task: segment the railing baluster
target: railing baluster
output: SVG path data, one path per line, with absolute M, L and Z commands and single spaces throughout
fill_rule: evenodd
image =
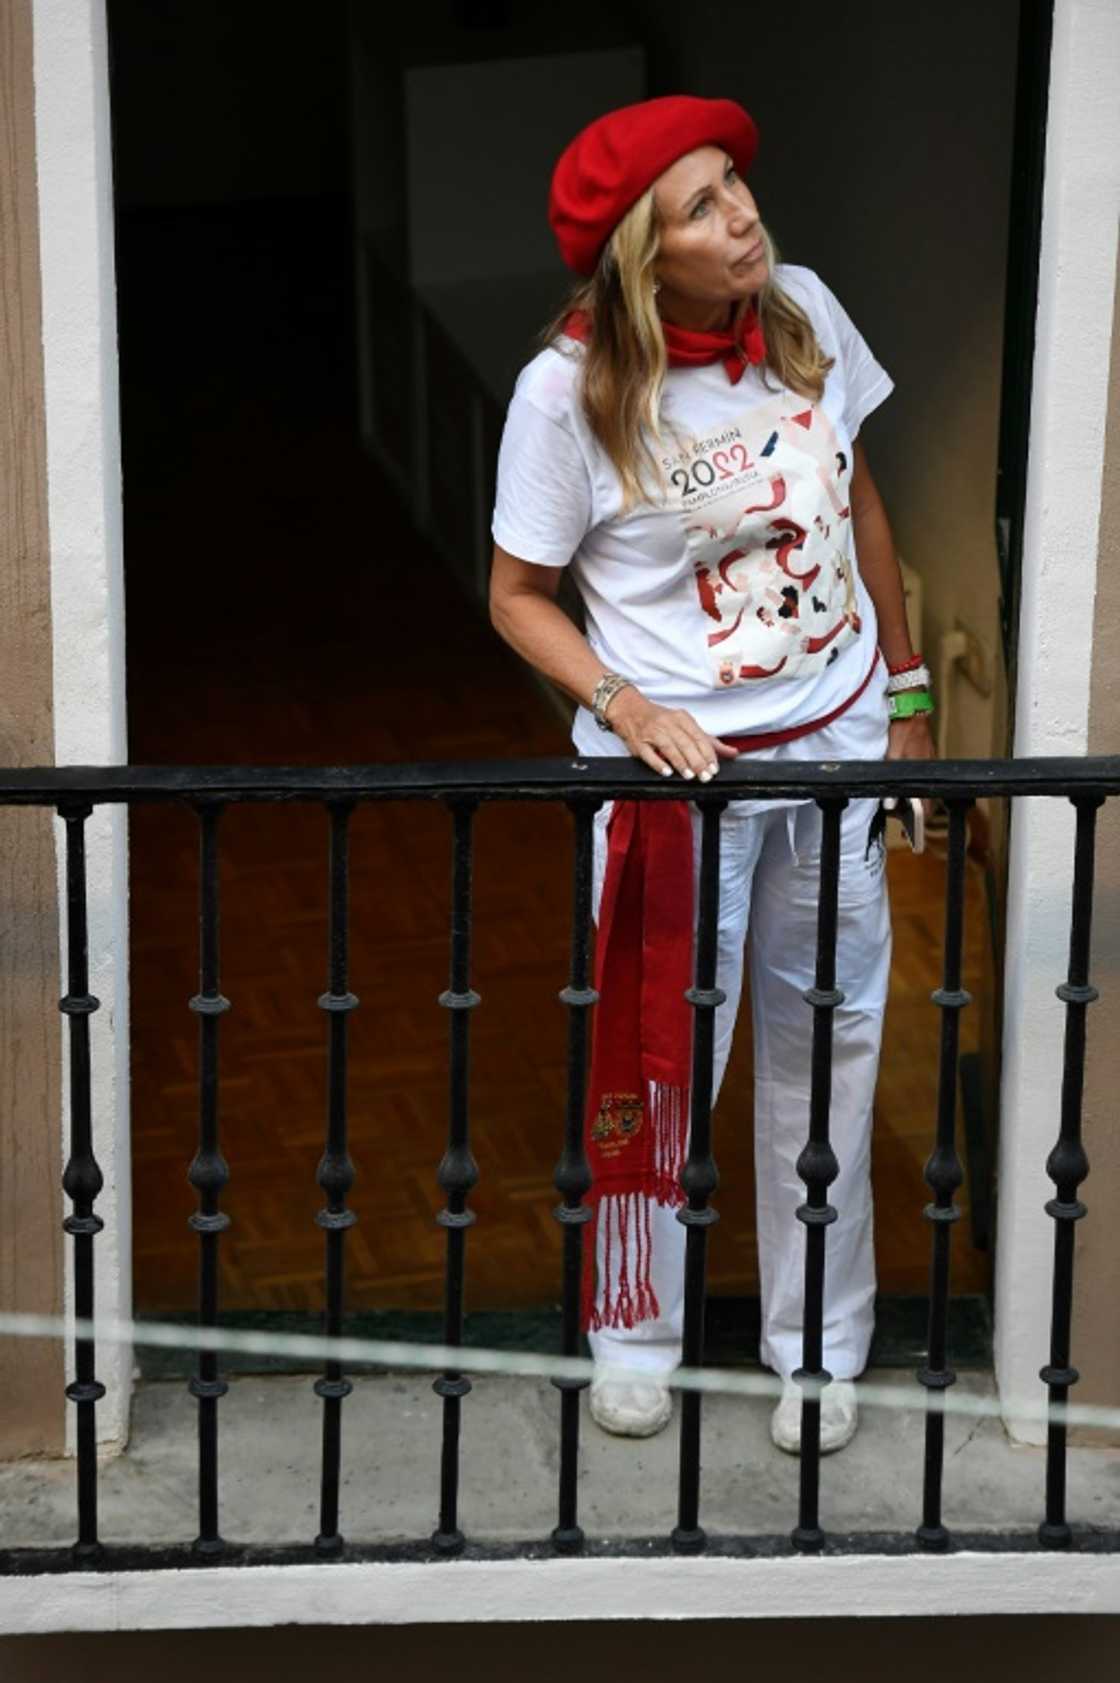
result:
M 480 996 L 470 988 L 472 857 L 472 826 L 477 800 L 469 799 L 448 802 L 453 816 L 453 851 L 450 986 L 438 999 L 450 1012 L 449 1116 L 448 1144 L 436 1176 L 448 1203 L 436 1218 L 447 1231 L 444 1336 L 445 1345 L 457 1348 L 462 1344 L 466 1229 L 475 1222 L 475 1213 L 466 1208 L 466 1199 L 478 1179 L 478 1168 L 470 1149 L 468 1088 L 470 1011 L 480 1003 Z M 458 1523 L 459 1457 L 462 1398 L 472 1390 L 471 1381 L 457 1369 L 448 1369 L 433 1382 L 433 1390 L 444 1399 L 439 1522 L 431 1541 L 440 1553 L 451 1554 L 461 1551 L 465 1540 Z
M 74 1208 L 62 1223 L 65 1231 L 74 1238 L 74 1310 L 79 1321 L 94 1317 L 94 1237 L 105 1225 L 92 1206 L 103 1185 L 103 1176 L 94 1154 L 92 1135 L 89 1018 L 101 1002 L 89 992 L 85 841 L 84 825 L 93 808 L 88 801 L 59 803 L 59 816 L 66 822 L 66 868 L 68 983 L 58 1008 L 69 1020 L 70 1126 L 69 1156 L 61 1183 Z M 105 1395 L 105 1386 L 95 1378 L 95 1346 L 92 1337 L 75 1338 L 75 1379 L 66 1388 L 66 1395 L 77 1407 L 77 1482 L 78 1538 L 72 1553 L 86 1561 L 99 1554 L 97 1493 L 96 1402 Z
M 216 1327 L 218 1302 L 218 1239 L 231 1220 L 217 1205 L 230 1173 L 219 1147 L 218 1078 L 219 1017 L 231 1007 L 219 990 L 219 906 L 217 829 L 223 802 L 194 802 L 200 821 L 200 990 L 189 1002 L 189 1008 L 199 1015 L 199 1137 L 197 1150 L 187 1177 L 199 1194 L 199 1207 L 187 1220 L 199 1237 L 199 1328 Z M 207 1556 L 220 1553 L 225 1546 L 218 1527 L 218 1402 L 229 1386 L 218 1374 L 218 1352 L 199 1350 L 197 1371 L 187 1383 L 198 1404 L 198 1444 L 199 1532 L 194 1551 Z
M 841 816 L 847 800 L 821 798 L 822 826 L 815 984 L 804 996 L 813 1011 L 809 1138 L 797 1161 L 797 1172 L 808 1188 L 806 1200 L 796 1212 L 806 1227 L 805 1279 L 802 1365 L 792 1376 L 802 1385 L 799 1521 L 791 1535 L 794 1546 L 805 1553 L 823 1548 L 824 1534 L 819 1524 L 820 1427 L 820 1392 L 832 1377 L 822 1366 L 826 1227 L 836 1219 L 837 1211 L 827 1202 L 827 1190 L 840 1171 L 829 1137 L 834 1009 L 843 1002 L 844 994 L 836 985 L 835 967 L 837 935 Z
M 964 1177 L 956 1146 L 956 1123 L 960 1011 L 971 1002 L 971 995 L 961 986 L 967 802 L 950 799 L 942 983 L 931 998 L 942 1011 L 936 1145 L 925 1167 L 925 1178 L 935 1196 L 923 1214 L 933 1224 L 926 1366 L 917 1372 L 918 1381 L 927 1388 L 923 1506 L 923 1520 L 915 1535 L 924 1548 L 933 1551 L 947 1550 L 950 1538 L 941 1516 L 944 1451 L 944 1391 L 955 1382 L 956 1374 L 947 1364 L 947 1330 L 951 1226 L 961 1214 L 952 1200 Z
M 1071 797 L 1077 813 L 1073 888 L 1067 980 L 1056 988 L 1057 995 L 1066 1005 L 1060 1132 L 1045 1169 L 1055 1185 L 1057 1195 L 1046 1203 L 1046 1210 L 1055 1220 L 1050 1359 L 1039 1375 L 1050 1391 L 1046 1480 L 1046 1516 L 1039 1528 L 1040 1543 L 1051 1548 L 1068 1547 L 1072 1536 L 1065 1512 L 1067 1426 L 1053 1412 L 1067 1403 L 1069 1390 L 1080 1376 L 1070 1361 L 1075 1223 L 1087 1213 L 1077 1189 L 1089 1173 L 1089 1165 L 1080 1134 L 1085 1060 L 1087 1006 L 1098 998 L 1098 992 L 1088 981 L 1090 950 L 1096 818 L 1101 796 Z
M 711 1113 L 714 1070 L 715 1010 L 727 997 L 717 985 L 717 970 L 721 820 L 727 801 L 715 799 L 703 804 L 701 858 L 694 986 L 684 994 L 694 1010 L 689 1149 L 681 1181 L 688 1198 L 677 1217 L 686 1227 L 685 1283 L 682 1359 L 685 1368 L 699 1368 L 703 1361 L 708 1228 L 720 1218 L 708 1201 L 720 1184 L 712 1147 Z M 681 1395 L 678 1521 L 671 1534 L 672 1546 L 680 1553 L 698 1553 L 705 1547 L 706 1535 L 699 1523 L 701 1420 L 701 1392 L 687 1389 Z
M 570 981 L 558 997 L 569 1009 L 567 1104 L 564 1143 L 553 1181 L 563 1200 L 553 1212 L 563 1227 L 563 1269 L 561 1354 L 566 1357 L 579 1356 L 583 1253 L 582 1227 L 593 1216 L 584 1199 L 592 1181 L 584 1146 L 584 1126 L 590 1010 L 600 996 L 590 984 L 590 935 L 593 895 L 593 817 L 601 801 L 569 801 L 575 829 L 573 872 Z M 580 1550 L 585 1537 L 578 1523 L 577 1488 L 580 1411 L 579 1398 L 587 1379 L 552 1379 L 561 1394 L 561 1421 L 558 1522 L 551 1535 L 555 1546 L 566 1553 Z
M 327 802 L 330 827 L 329 865 L 328 989 L 316 1003 L 328 1014 L 328 1082 L 326 1142 L 317 1170 L 317 1182 L 327 1196 L 327 1203 L 314 1218 L 324 1230 L 325 1303 L 324 1330 L 328 1338 L 338 1338 L 342 1333 L 344 1293 L 344 1234 L 357 1220 L 356 1213 L 345 1205 L 356 1174 L 348 1151 L 347 1064 L 349 1014 L 360 1004 L 348 987 L 348 827 L 353 808 L 352 802 Z M 352 1389 L 339 1361 L 328 1357 L 313 1390 L 323 1400 L 320 1525 L 314 1546 L 319 1554 L 339 1553 L 345 1541 L 339 1531 L 339 1496 L 341 1457 L 341 1405 Z

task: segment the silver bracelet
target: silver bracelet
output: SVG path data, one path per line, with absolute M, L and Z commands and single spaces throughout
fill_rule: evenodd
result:
M 591 703 L 592 711 L 598 726 L 606 732 L 612 728 L 606 717 L 606 709 L 613 697 L 624 687 L 633 687 L 632 680 L 618 673 L 608 672 L 599 681 L 594 690 Z
M 903 693 L 910 690 L 927 688 L 931 687 L 931 673 L 926 665 L 920 666 L 888 677 L 887 690 L 888 695 Z

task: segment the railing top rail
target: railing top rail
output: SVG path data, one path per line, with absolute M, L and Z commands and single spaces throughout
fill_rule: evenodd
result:
M 1120 794 L 1120 756 L 1043 757 L 1012 760 L 735 762 L 723 764 L 710 784 L 661 777 L 630 756 L 352 765 L 86 766 L 0 768 L 0 805 L 56 805 L 70 802 L 131 803 L 192 799 L 238 801 L 406 800 L 469 797 L 485 800 L 565 800 L 580 796 L 673 799 L 765 799 L 880 794 L 969 798 L 984 796 L 1106 796 Z

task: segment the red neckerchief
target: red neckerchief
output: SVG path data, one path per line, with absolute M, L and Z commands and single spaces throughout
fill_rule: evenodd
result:
M 738 383 L 747 365 L 764 363 L 766 355 L 765 338 L 753 301 L 742 317 L 737 338 L 731 329 L 708 331 L 691 330 L 663 320 L 661 324 L 670 367 L 699 366 L 721 360 L 732 384 Z M 582 342 L 589 341 L 591 328 L 590 317 L 586 311 L 574 310 L 567 317 L 563 329 L 567 335 Z
M 615 801 L 608 825 L 608 852 L 597 926 L 594 983 L 597 994 L 583 1137 L 593 1183 L 586 1199 L 595 1217 L 584 1226 L 583 1330 L 634 1326 L 661 1314 L 652 1282 L 651 1203 L 679 1207 L 685 1199 L 680 1183 L 688 1139 L 693 1013 L 683 995 L 692 982 L 695 919 L 692 823 L 688 801 Z M 880 662 L 878 648 L 867 673 L 855 692 L 828 715 L 782 731 L 722 738 L 744 753 L 807 735 L 836 721 L 864 692 Z M 596 1234 L 601 1224 L 604 1237 L 604 1271 L 596 1284 Z M 628 1241 L 634 1239 L 633 1272 Z

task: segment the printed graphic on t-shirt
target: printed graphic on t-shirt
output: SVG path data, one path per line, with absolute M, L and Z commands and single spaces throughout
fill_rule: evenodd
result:
M 713 686 L 728 687 L 761 679 L 811 677 L 860 634 L 850 547 L 850 457 L 823 408 L 788 389 L 705 436 L 690 438 L 681 452 L 663 459 L 683 522 L 705 624 Z

